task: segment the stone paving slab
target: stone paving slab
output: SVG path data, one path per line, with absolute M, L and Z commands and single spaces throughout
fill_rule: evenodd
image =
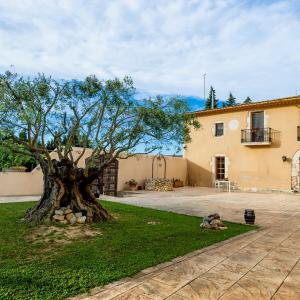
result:
M 21 202 L 25 202 L 38 201 L 40 198 L 40 196 L 34 195 L 32 196 L 0 196 L 0 204 L 3 203 L 8 203 Z
M 257 222 L 260 226 L 260 229 L 193 252 L 169 262 L 144 270 L 132 278 L 128 278 L 91 291 L 90 295 L 81 295 L 73 299 L 113 299 L 117 300 L 130 299 L 152 299 L 185 300 L 190 299 L 201 300 L 220 299 L 224 300 L 271 299 L 277 300 L 300 299 L 300 195 L 277 193 L 217 193 L 212 190 L 204 190 L 196 188 L 180 189 L 175 192 L 167 193 L 141 193 L 122 198 L 109 198 L 109 200 L 182 213 L 201 216 L 218 211 L 224 219 L 243 223 L 243 212 L 246 207 L 255 209 Z

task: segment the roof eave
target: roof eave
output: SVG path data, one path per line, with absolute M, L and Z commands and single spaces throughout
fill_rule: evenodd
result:
M 193 113 L 197 116 L 201 116 L 219 114 L 232 112 L 243 111 L 258 109 L 276 107 L 288 106 L 293 105 L 300 105 L 300 96 L 293 96 L 295 97 L 290 97 L 278 99 L 261 101 L 259 102 L 255 102 L 248 104 L 242 104 L 235 106 L 231 107 L 219 108 L 215 109 L 201 110 Z

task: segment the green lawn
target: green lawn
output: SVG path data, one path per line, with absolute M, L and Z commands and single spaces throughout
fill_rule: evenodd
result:
M 228 222 L 229 229 L 222 231 L 212 231 L 199 229 L 201 218 L 121 204 L 106 201 L 102 201 L 103 205 L 116 217 L 116 221 L 91 225 L 96 230 L 101 230 L 102 235 L 78 239 L 68 244 L 61 244 L 52 239 L 50 234 L 48 242 L 32 243 L 31 234 L 36 228 L 18 222 L 25 212 L 33 203 L 0 204 L 0 299 L 60 299 L 85 292 L 93 287 L 106 284 L 124 277 L 133 275 L 148 267 L 170 260 L 175 257 L 226 239 L 253 229 L 253 227 Z

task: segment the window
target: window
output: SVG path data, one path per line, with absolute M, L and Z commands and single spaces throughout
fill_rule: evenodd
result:
M 218 156 L 220 157 L 215 157 L 216 176 L 216 180 L 224 180 L 225 178 L 225 157 L 223 156 Z
M 263 142 L 268 138 L 267 133 L 264 127 L 264 112 L 262 111 L 258 111 L 260 112 L 252 112 L 251 115 L 251 141 L 254 142 Z
M 252 112 L 251 115 L 251 128 L 254 129 L 263 129 L 264 127 L 264 113 L 263 111 L 259 111 L 257 112 Z
M 215 136 L 223 136 L 224 132 L 224 123 L 215 123 Z

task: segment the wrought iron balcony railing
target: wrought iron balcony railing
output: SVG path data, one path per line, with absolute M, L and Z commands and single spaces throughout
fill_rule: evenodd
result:
M 253 128 L 251 129 L 247 129 L 241 130 L 241 143 L 246 144 L 271 144 L 274 140 L 275 134 L 275 130 L 274 130 L 270 128 Z

